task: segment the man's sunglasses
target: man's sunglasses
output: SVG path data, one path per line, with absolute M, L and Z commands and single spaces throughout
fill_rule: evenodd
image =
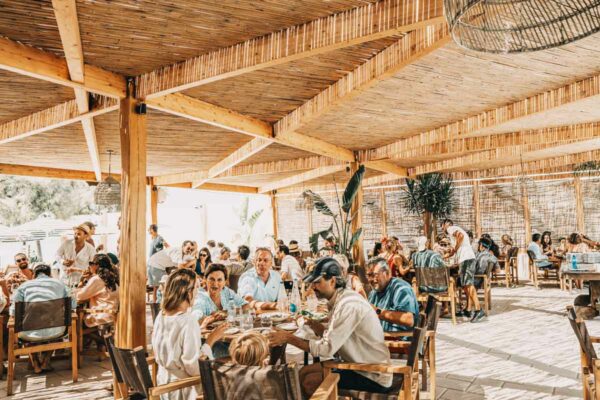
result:
M 27 261 L 27 259 L 25 258 L 19 258 L 21 259 L 16 259 L 16 262 L 20 262 Z

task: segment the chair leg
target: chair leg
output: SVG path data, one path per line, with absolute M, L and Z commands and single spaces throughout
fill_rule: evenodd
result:
M 452 321 L 453 325 L 456 325 L 456 301 L 455 294 L 450 293 L 450 304 Z
M 3 317 L 0 316 L 0 379 L 2 379 L 4 371 L 4 344 L 3 323 Z
M 425 354 L 421 359 L 422 364 L 421 373 L 422 381 L 421 390 L 423 391 L 427 391 L 427 355 Z
M 13 385 L 15 361 L 14 349 L 15 341 L 15 337 L 14 328 L 10 328 L 9 331 L 8 356 L 8 361 L 7 384 L 7 395 L 10 396 L 13 394 Z
M 435 349 L 435 334 L 429 338 L 428 358 L 429 368 L 430 399 L 435 400 L 436 398 L 436 365 L 435 356 L 436 358 Z
M 70 337 L 71 342 L 72 362 L 72 379 L 74 383 L 78 381 L 78 360 L 79 356 L 78 347 L 77 321 L 72 319 Z

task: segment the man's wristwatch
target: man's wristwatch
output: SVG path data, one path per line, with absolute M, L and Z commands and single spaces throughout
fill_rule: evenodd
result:
M 380 308 L 376 308 L 376 310 L 375 310 L 377 315 L 380 315 L 382 311 L 382 309 Z

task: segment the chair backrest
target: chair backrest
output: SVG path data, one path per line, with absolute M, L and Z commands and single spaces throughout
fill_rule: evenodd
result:
M 71 298 L 67 297 L 53 300 L 33 302 L 15 302 L 15 332 L 35 330 L 58 327 L 67 327 L 71 325 Z
M 517 256 L 518 255 L 519 247 L 511 247 L 507 253 L 507 257 L 510 261 L 510 259 Z
M 529 258 L 531 262 L 535 262 L 535 253 L 531 250 L 527 250 L 527 253 Z
M 114 377 L 118 383 L 123 383 L 123 379 L 118 365 L 116 360 L 114 348 L 114 342 L 112 334 L 107 334 L 103 336 L 107 350 L 111 363 L 113 371 Z
M 420 292 L 429 293 L 442 293 L 447 291 L 449 286 L 449 279 L 448 272 L 446 267 L 433 268 L 427 267 L 415 267 L 415 272 L 417 284 Z
M 413 368 L 413 371 L 416 367 L 416 363 L 418 360 L 418 356 L 422 349 L 425 336 L 425 331 L 423 327 L 418 327 L 414 329 L 409 348 L 407 356 L 407 365 Z
M 238 284 L 241 274 L 234 274 L 229 276 L 229 288 L 235 292 L 237 292 L 238 288 Z
M 145 351 L 143 347 L 138 347 L 134 349 L 122 349 L 117 347 L 113 347 L 112 354 L 116 363 L 124 384 L 126 385 L 130 392 L 129 398 L 149 398 L 149 390 L 153 385 L 146 357 Z
M 152 302 L 153 303 L 149 303 L 150 305 L 151 314 L 153 322 L 155 320 L 157 315 L 160 313 L 160 309 L 161 305 L 160 303 L 156 303 Z
M 427 331 L 436 331 L 439 320 L 441 313 L 442 304 L 436 301 L 433 305 L 432 309 L 427 313 Z
M 256 399 L 267 400 L 287 399 L 292 400 L 301 400 L 299 373 L 296 364 L 283 364 L 275 366 L 262 367 L 238 365 L 230 363 L 224 363 L 214 360 L 200 360 L 200 368 L 202 385 L 205 399 L 216 400 Z
M 567 316 L 580 345 L 580 347 L 584 355 L 587 362 L 587 366 L 590 367 L 593 365 L 593 360 L 598 358 L 594 348 L 587 329 L 585 323 L 577 318 L 575 311 L 573 307 L 567 307 Z

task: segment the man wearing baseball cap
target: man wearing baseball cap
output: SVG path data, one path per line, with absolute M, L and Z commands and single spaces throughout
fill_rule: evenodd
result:
M 391 364 L 390 355 L 384 340 L 384 333 L 376 313 L 369 303 L 359 294 L 347 288 L 342 276 L 342 269 L 337 260 L 330 257 L 318 259 L 313 271 L 303 278 L 313 289 L 317 297 L 328 301 L 329 317 L 330 322 L 327 328 L 317 322 L 309 322 L 319 339 L 306 340 L 296 337 L 292 332 L 276 331 L 268 335 L 272 346 L 276 346 L 288 343 L 323 359 L 332 359 L 336 354 L 345 362 L 376 364 Z M 392 374 L 344 370 L 337 370 L 336 373 L 340 374 L 339 388 L 350 390 L 361 389 L 373 392 L 387 392 L 392 384 Z M 323 380 L 323 370 L 320 362 L 301 368 L 300 377 L 304 394 L 309 398 Z
M 74 238 L 70 240 L 66 240 L 59 248 L 56 254 L 56 259 L 60 268 L 60 276 L 63 281 L 68 280 L 71 285 L 78 284 L 81 276 L 83 272 L 89 265 L 96 253 L 95 247 L 86 241 L 90 235 L 90 228 L 84 223 L 73 228 L 74 234 Z

